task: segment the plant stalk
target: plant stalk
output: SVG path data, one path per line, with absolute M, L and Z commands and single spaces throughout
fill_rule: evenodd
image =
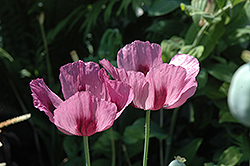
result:
M 111 140 L 112 154 L 112 161 L 111 166 L 115 166 L 116 162 L 116 158 L 115 145 L 114 136 L 113 132 L 113 128 L 111 126 L 110 130 Z
M 164 166 L 164 162 L 163 151 L 163 141 L 161 138 L 159 141 L 159 147 L 160 161 L 160 166 Z M 163 125 L 163 116 L 164 116 L 163 112 L 163 108 L 161 108 L 159 112 L 160 114 L 160 126 L 162 129 Z
M 198 45 L 205 31 L 206 31 L 210 24 L 207 22 L 205 22 L 205 23 L 202 27 L 197 34 L 197 35 L 193 42 L 192 46 L 194 46 L 194 47 Z
M 174 134 L 174 130 L 176 123 L 176 121 L 178 113 L 179 108 L 175 108 L 173 112 L 172 118 L 171 120 L 170 129 L 169 138 L 167 138 L 166 144 L 167 148 L 166 146 L 165 161 L 165 166 L 167 166 L 168 161 L 170 153 L 171 146 L 172 142 L 173 134 Z
M 150 110 L 146 110 L 146 115 L 145 130 L 145 134 L 144 149 L 143 164 L 143 166 L 147 166 L 148 153 L 149 141 L 150 125 L 150 115 L 151 111 Z
M 87 136 L 83 136 L 83 144 L 84 148 L 85 162 L 85 166 L 90 166 L 90 159 L 89 150 L 88 137 Z
M 43 41 L 44 48 L 46 55 L 46 61 L 47 67 L 48 77 L 49 85 L 52 86 L 52 85 L 54 86 L 53 82 L 54 84 L 54 81 L 52 71 L 50 59 L 49 54 L 48 44 L 46 35 L 43 22 L 45 20 L 41 21 L 38 19 L 40 27 L 42 39 Z M 39 18 L 43 18 L 44 20 L 44 13 L 41 13 Z

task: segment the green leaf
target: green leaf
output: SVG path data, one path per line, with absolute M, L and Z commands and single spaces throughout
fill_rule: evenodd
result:
M 217 166 L 212 162 L 208 162 L 210 163 L 204 163 L 204 166 Z
M 54 28 L 49 31 L 48 32 L 47 36 L 48 44 L 50 44 L 60 32 L 64 29 L 66 29 L 67 25 L 71 25 L 69 26 L 70 28 L 68 29 L 71 29 L 76 23 L 76 22 L 86 13 L 82 11 L 85 9 L 85 6 L 82 5 L 78 7 L 69 14 L 66 18 L 62 20 L 57 24 L 55 28 Z
M 116 14 L 118 17 L 124 9 L 125 12 L 125 15 L 127 15 L 127 11 L 129 4 L 133 1 L 131 0 L 122 0 L 121 4 Z
M 228 46 L 230 46 L 237 45 L 237 44 L 246 42 L 250 40 L 250 26 L 247 25 L 247 26 L 243 28 L 239 28 L 234 30 L 230 33 L 224 37 L 224 39 L 226 42 Z
M 153 24 L 146 29 L 146 32 L 150 32 L 154 34 L 157 34 L 164 37 L 164 38 L 168 38 L 173 37 L 173 34 L 178 34 L 183 30 L 183 26 L 182 28 L 183 23 L 178 20 L 174 19 L 170 19 L 168 20 L 157 20 L 153 22 Z M 174 38 L 178 38 L 180 37 L 176 37 Z
M 207 58 L 211 52 L 212 52 L 222 36 L 225 32 L 224 24 L 222 20 L 220 23 L 215 24 L 211 25 L 207 31 L 207 33 L 205 33 L 200 42 L 199 45 L 203 45 L 205 49 L 204 50 L 203 54 L 200 58 L 200 62 L 201 61 Z
M 133 144 L 139 141 L 144 139 L 144 132 L 145 118 L 139 118 L 131 125 L 126 127 L 125 131 L 124 132 L 124 142 L 128 144 Z M 160 128 L 158 124 L 157 124 L 152 121 L 151 120 L 150 129 L 150 138 L 155 137 L 159 139 L 163 139 L 167 138 L 167 134 Z
M 93 154 L 98 155 L 104 155 L 108 157 L 112 156 L 111 155 L 111 133 L 110 131 L 111 129 L 104 131 L 100 137 L 95 141 L 93 146 L 90 148 L 93 149 Z M 114 141 L 116 141 L 120 138 L 120 134 L 117 132 L 113 130 L 113 133 Z
M 220 89 L 222 84 L 220 83 L 222 82 L 215 79 L 209 78 L 211 79 L 208 79 L 207 85 L 203 88 L 199 90 L 202 90 L 202 93 L 206 95 L 209 98 L 215 100 L 219 99 L 223 99 L 227 97 L 228 96 L 224 94 L 226 93 L 222 93 L 221 90 L 218 89 Z
M 83 157 L 76 157 L 78 158 L 68 160 L 63 166 L 76 166 L 83 165 L 81 164 L 85 162 L 85 161 Z
M 81 32 L 84 28 L 85 29 L 84 32 L 85 30 L 84 36 L 86 37 L 87 35 L 90 31 L 93 26 L 96 25 L 98 17 L 101 13 L 103 9 L 103 6 L 108 4 L 108 0 L 103 0 L 101 1 L 96 1 L 93 5 L 89 5 L 89 10 L 85 16 L 85 20 L 81 26 L 80 29 Z
M 238 123 L 238 122 L 232 115 L 229 110 L 228 106 L 227 99 L 224 99 L 220 100 L 213 100 L 213 102 L 220 111 L 219 114 L 219 123 L 229 122 L 234 123 Z
M 183 39 L 182 38 L 173 36 L 174 37 L 172 37 L 168 40 L 164 40 L 161 42 L 162 54 L 164 63 L 165 62 L 169 62 L 173 56 L 177 54 L 178 50 L 185 44 Z
M 15 61 L 14 60 L 10 54 L 2 48 L 0 46 L 0 58 L 6 58 L 11 62 Z
M 207 0 L 192 0 L 191 3 L 191 4 L 194 8 L 199 9 L 203 11 L 204 11 L 207 4 Z
M 115 59 L 118 51 L 121 47 L 122 43 L 122 36 L 118 29 L 107 29 L 103 35 L 101 39 L 100 46 L 98 50 L 98 56 L 100 59 L 104 58 L 111 59 Z
M 240 151 L 240 148 L 235 146 L 230 146 L 232 147 L 227 148 L 220 157 L 219 160 L 218 165 L 222 164 L 227 165 L 233 166 L 237 164 L 238 164 L 241 159 L 243 155 Z
M 230 1 L 234 4 L 232 5 L 235 6 L 240 3 L 243 2 L 247 1 L 245 0 L 232 0 Z
M 202 67 L 197 77 L 198 87 L 198 89 L 201 88 L 205 87 L 206 84 L 208 79 L 208 75 L 207 71 L 203 68 Z
M 221 10 L 226 4 L 228 0 L 216 0 L 216 3 Z
M 235 70 L 235 69 L 230 66 L 226 64 L 218 63 L 220 64 L 210 64 L 207 68 L 208 73 L 214 77 L 215 78 L 222 81 L 229 82 L 227 83 L 231 82 L 231 79 Z
M 113 9 L 114 6 L 117 1 L 118 3 L 118 0 L 114 0 L 110 1 L 106 8 L 104 12 L 104 18 L 105 24 L 106 22 L 107 24 L 110 19 Z
M 204 46 L 200 45 L 201 46 L 195 46 L 195 47 L 191 45 L 186 45 L 182 47 L 181 48 L 178 53 L 184 54 L 188 54 L 197 58 L 198 58 L 199 60 L 202 55 L 204 50 Z
M 187 163 L 191 163 L 195 156 L 203 140 L 202 138 L 197 138 L 195 139 L 194 139 L 189 143 L 176 152 L 176 154 L 180 154 L 181 156 L 185 156 L 186 160 L 187 158 Z M 191 164 L 186 164 L 189 165 Z
M 179 8 L 180 4 L 183 3 L 187 2 L 189 1 L 181 0 L 158 0 L 157 2 L 156 0 L 148 10 L 149 17 L 150 16 L 161 16 L 169 13 L 173 11 L 178 8 Z
M 78 156 L 79 152 L 81 152 L 83 148 L 84 147 L 78 145 L 81 144 L 81 140 L 80 143 L 78 138 L 80 137 L 72 136 L 67 136 L 64 138 L 63 145 L 64 149 L 66 153 L 70 160 L 71 159 L 76 159 Z
M 93 166 L 110 166 L 111 165 L 111 161 L 108 159 L 98 159 L 94 160 L 91 164 Z

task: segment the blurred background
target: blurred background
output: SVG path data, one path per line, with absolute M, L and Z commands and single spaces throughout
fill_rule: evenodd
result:
M 103 0 L 40 0 L 0 0 L 0 122 L 27 113 L 31 113 L 31 118 L 27 121 L 1 128 L 0 139 L 3 145 L 0 149 L 0 162 L 5 162 L 9 166 L 73 166 L 83 165 L 84 159 L 82 151 L 82 138 L 73 136 L 67 136 L 59 132 L 44 113 L 34 108 L 29 83 L 32 79 L 43 78 L 49 87 L 62 98 L 61 86 L 58 78 L 60 66 L 73 62 L 71 54 L 75 50 L 79 58 L 85 61 L 98 61 L 104 58 L 110 60 L 116 66 L 116 55 L 119 49 L 135 40 L 149 41 L 160 44 L 163 50 L 163 60 L 167 63 L 176 53 L 187 53 L 199 59 L 201 69 L 197 78 L 198 84 L 196 94 L 177 110 L 161 110 L 152 112 L 151 136 L 150 140 L 148 165 L 166 165 L 178 155 L 182 156 L 187 159 L 186 165 L 198 166 L 231 165 L 248 166 L 250 158 L 250 147 L 249 128 L 243 126 L 232 117 L 227 104 L 227 94 L 233 73 L 238 67 L 246 62 L 250 55 L 250 0 Z M 116 166 L 142 165 L 144 122 L 145 112 L 129 106 L 115 123 L 113 127 L 116 149 Z M 92 165 L 111 165 L 111 149 L 110 130 L 93 135 L 89 139 Z

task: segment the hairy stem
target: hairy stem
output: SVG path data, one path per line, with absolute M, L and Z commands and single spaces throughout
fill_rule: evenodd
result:
M 164 166 L 163 150 L 163 141 L 161 138 L 159 141 L 159 147 L 160 161 L 160 166 Z M 160 114 L 160 126 L 162 129 L 163 125 L 163 108 L 161 108 L 159 112 Z
M 170 127 L 169 139 L 168 137 L 166 143 L 167 148 L 166 146 L 165 161 L 165 166 L 167 166 L 168 161 L 170 153 L 171 146 L 172 142 L 173 134 L 174 134 L 174 130 L 175 126 L 178 113 L 179 108 L 175 108 L 177 109 L 174 109 L 171 122 Z
M 147 166 L 148 153 L 149 141 L 150 125 L 150 112 L 152 111 L 148 110 L 146 111 L 146 115 L 145 130 L 145 134 L 144 149 L 143 164 L 143 166 Z
M 111 140 L 112 154 L 112 162 L 111 166 L 115 166 L 116 162 L 116 158 L 115 145 L 114 136 L 113 132 L 113 128 L 111 126 L 110 130 Z
M 90 159 L 89 150 L 88 137 L 87 136 L 83 136 L 83 144 L 84 148 L 85 162 L 85 166 L 90 166 Z

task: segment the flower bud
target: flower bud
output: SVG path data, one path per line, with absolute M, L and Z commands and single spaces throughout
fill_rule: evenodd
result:
M 231 84 L 229 88 L 228 95 L 228 103 L 231 113 L 239 122 L 248 127 L 250 127 L 250 63 L 246 63 L 239 68 L 237 70 L 234 74 L 232 78 Z
M 175 160 L 172 161 L 168 166 L 186 166 L 184 162 L 186 161 L 186 159 L 179 156 L 175 157 Z

